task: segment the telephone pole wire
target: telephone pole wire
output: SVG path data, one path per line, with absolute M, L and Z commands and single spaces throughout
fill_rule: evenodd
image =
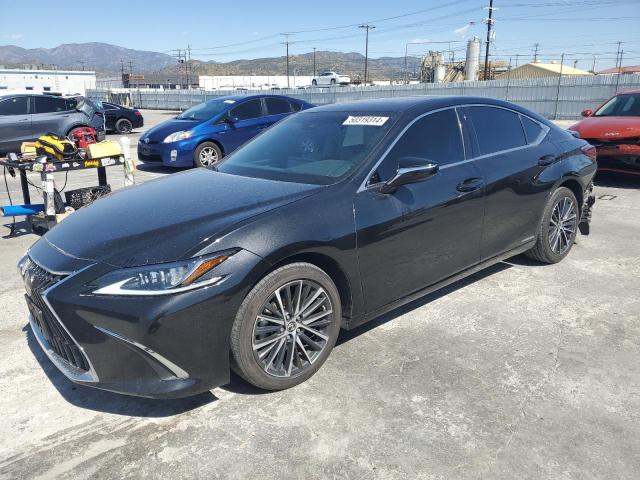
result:
M 487 25 L 487 29 L 486 46 L 485 53 L 484 76 L 484 80 L 488 80 L 489 72 L 489 52 L 490 48 L 491 34 L 493 22 L 493 0 L 490 0 L 488 9 L 489 13 L 488 17 L 486 21 Z
M 366 30 L 365 39 L 365 57 L 364 80 L 364 84 L 366 87 L 368 76 L 368 44 L 369 30 L 372 29 L 376 28 L 375 26 L 367 24 L 363 24 L 358 27 L 358 28 L 362 28 Z

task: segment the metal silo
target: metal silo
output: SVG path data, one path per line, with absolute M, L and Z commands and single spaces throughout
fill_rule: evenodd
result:
M 478 37 L 476 35 L 468 42 L 467 47 L 465 63 L 465 80 L 469 80 L 474 81 L 478 79 L 479 64 L 480 56 L 480 49 L 481 43 Z

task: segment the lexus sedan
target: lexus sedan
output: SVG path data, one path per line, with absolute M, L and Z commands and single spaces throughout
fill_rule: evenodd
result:
M 568 128 L 577 133 L 579 137 L 584 139 L 596 147 L 597 153 L 598 170 L 640 176 L 640 91 L 630 91 L 615 95 L 594 111 L 587 109 L 582 112 L 584 119 Z
M 503 101 L 470 97 L 412 97 L 337 104 L 315 108 L 290 116 L 243 146 L 220 163 L 216 170 L 196 169 L 119 191 L 78 211 L 38 240 L 18 264 L 25 282 L 32 332 L 53 363 L 72 381 L 122 393 L 152 397 L 179 397 L 198 393 L 229 382 L 231 368 L 250 383 L 268 391 L 289 388 L 309 379 L 328 358 L 341 329 L 352 329 L 392 309 L 504 259 L 524 252 L 542 263 L 558 263 L 570 252 L 578 231 L 587 234 L 593 200 L 591 183 L 596 169 L 594 148 L 528 110 Z
M 224 156 L 229 154 L 262 131 L 291 114 L 313 106 L 302 100 L 276 95 L 243 95 L 218 97 L 190 108 L 173 118 L 161 123 L 147 131 L 140 137 L 137 150 L 139 159 L 144 162 L 159 162 L 168 167 L 200 167 L 211 168 L 218 164 Z

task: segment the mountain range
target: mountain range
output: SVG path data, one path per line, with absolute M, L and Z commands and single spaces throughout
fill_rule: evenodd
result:
M 178 66 L 176 58 L 164 53 L 131 49 L 106 43 L 93 42 L 65 44 L 52 48 L 27 49 L 13 45 L 0 46 L 0 64 L 8 68 L 29 65 L 42 65 L 47 68 L 95 70 L 99 76 L 108 76 L 120 72 L 123 67 L 126 73 L 131 69 L 136 73 L 160 72 L 165 73 L 177 72 Z M 191 60 L 190 64 L 192 75 L 281 75 L 286 73 L 286 56 L 252 59 L 244 59 L 225 62 Z M 332 70 L 357 78 L 363 76 L 364 64 L 364 55 L 353 52 L 348 53 L 327 51 L 317 51 L 316 56 L 316 71 Z M 405 57 L 382 57 L 369 60 L 369 77 L 375 79 L 386 79 L 400 76 L 404 70 Z M 313 54 L 290 55 L 290 73 L 300 75 L 313 75 Z M 419 64 L 419 59 L 408 57 L 408 71 L 414 71 Z

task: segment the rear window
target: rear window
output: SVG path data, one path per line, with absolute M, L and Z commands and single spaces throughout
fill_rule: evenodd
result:
M 0 101 L 0 115 L 24 115 L 28 113 L 28 97 L 15 97 Z
M 477 141 L 480 151 L 480 155 L 486 155 L 510 149 L 524 146 L 527 144 L 523 128 L 518 114 L 509 110 L 494 107 L 484 106 L 468 107 L 466 111 L 473 124 L 476 133 Z
M 67 110 L 67 102 L 64 98 L 40 96 L 34 97 L 35 101 L 35 113 L 49 113 L 65 111 Z
M 265 101 L 268 115 L 273 115 L 289 113 L 291 112 L 291 107 L 289 103 L 286 99 L 280 98 L 266 98 Z
M 526 137 L 529 144 L 535 143 L 535 142 L 543 131 L 542 127 L 536 122 L 532 120 L 525 116 L 521 116 L 522 125 L 525 131 Z

